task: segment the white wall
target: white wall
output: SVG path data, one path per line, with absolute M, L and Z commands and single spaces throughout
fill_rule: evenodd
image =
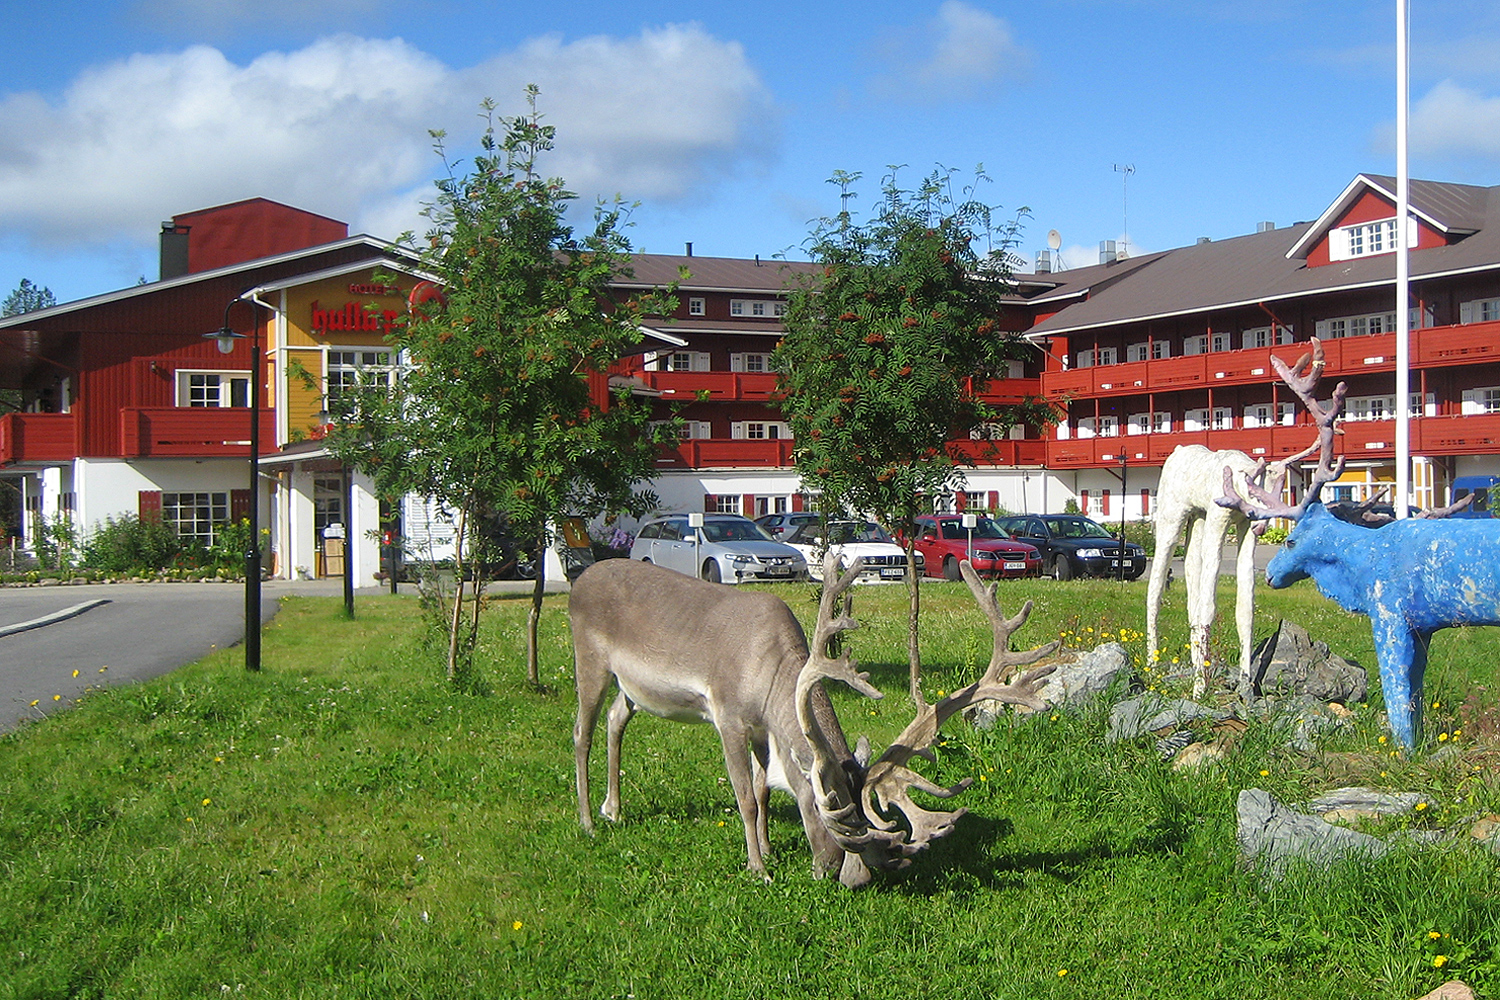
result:
M 222 459 L 205 460 L 165 459 L 127 461 L 118 459 L 76 459 L 70 472 L 76 499 L 75 521 L 82 539 L 107 519 L 139 514 L 139 491 L 188 492 L 230 492 L 248 487 L 248 459 Z M 261 523 L 266 524 L 268 486 L 262 479 L 258 493 Z

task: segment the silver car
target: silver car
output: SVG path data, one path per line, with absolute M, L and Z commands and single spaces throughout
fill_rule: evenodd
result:
M 630 558 L 655 563 L 682 573 L 709 581 L 733 584 L 750 581 L 781 581 L 807 579 L 807 563 L 802 554 L 792 547 L 775 541 L 753 522 L 741 516 L 724 514 L 704 514 L 702 528 L 691 527 L 688 514 L 674 514 L 651 519 L 642 526 L 631 549 Z

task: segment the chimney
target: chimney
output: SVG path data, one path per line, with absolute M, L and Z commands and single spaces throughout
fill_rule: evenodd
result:
M 693 256 L 693 242 L 685 242 L 685 254 L 688 258 Z
M 1051 250 L 1041 250 L 1036 253 L 1035 273 L 1040 274 L 1051 273 L 1052 265 Z
M 1202 245 L 1207 244 L 1211 242 L 1211 238 L 1206 236 L 1201 236 L 1197 238 L 1196 243 L 1198 245 Z
M 1262 233 L 1276 230 L 1276 224 L 1272 221 L 1263 221 L 1257 224 L 1256 231 L 1258 233 Z
M 189 257 L 188 252 L 190 227 L 177 225 L 172 221 L 163 221 L 161 225 L 159 263 L 159 280 L 166 280 L 187 274 L 189 269 Z
M 1117 257 L 1116 242 L 1113 240 L 1102 240 L 1099 244 L 1099 264 L 1106 264 L 1115 262 Z

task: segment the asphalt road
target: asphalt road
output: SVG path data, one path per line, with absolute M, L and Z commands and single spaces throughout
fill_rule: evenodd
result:
M 224 647 L 239 644 L 243 636 L 244 590 L 242 584 L 118 584 L 0 589 L 0 629 L 40 618 L 86 602 L 105 601 L 68 619 L 0 637 L 0 733 L 14 728 L 22 719 L 38 718 L 76 702 L 91 688 L 125 684 L 158 676 Z M 337 580 L 306 583 L 268 581 L 262 590 L 262 619 L 269 620 L 279 608 L 279 598 L 287 593 L 342 593 Z

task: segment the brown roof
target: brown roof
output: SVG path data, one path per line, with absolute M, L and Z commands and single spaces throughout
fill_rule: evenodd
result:
M 1058 334 L 1359 288 L 1395 284 L 1395 255 L 1363 257 L 1310 268 L 1304 259 L 1286 256 L 1317 223 L 1299 223 L 1290 227 L 1176 249 L 1148 257 L 1122 280 L 1089 289 L 1089 298 L 1072 304 L 1027 332 L 1036 335 Z M 1420 189 L 1428 213 L 1441 213 L 1460 238 L 1446 246 L 1413 251 L 1409 257 L 1412 280 L 1487 270 L 1500 270 L 1500 186 L 1488 188 L 1413 182 L 1413 205 Z M 1476 208 L 1482 193 L 1483 212 Z M 1461 236 L 1472 225 L 1472 235 Z
M 799 277 L 816 275 L 820 269 L 814 263 L 764 259 L 760 260 L 676 255 L 636 254 L 631 257 L 633 276 L 615 281 L 620 287 L 660 287 L 677 280 L 682 291 L 714 290 L 719 291 L 740 291 L 770 294 L 794 288 Z M 681 268 L 687 268 L 688 277 L 681 277 Z

